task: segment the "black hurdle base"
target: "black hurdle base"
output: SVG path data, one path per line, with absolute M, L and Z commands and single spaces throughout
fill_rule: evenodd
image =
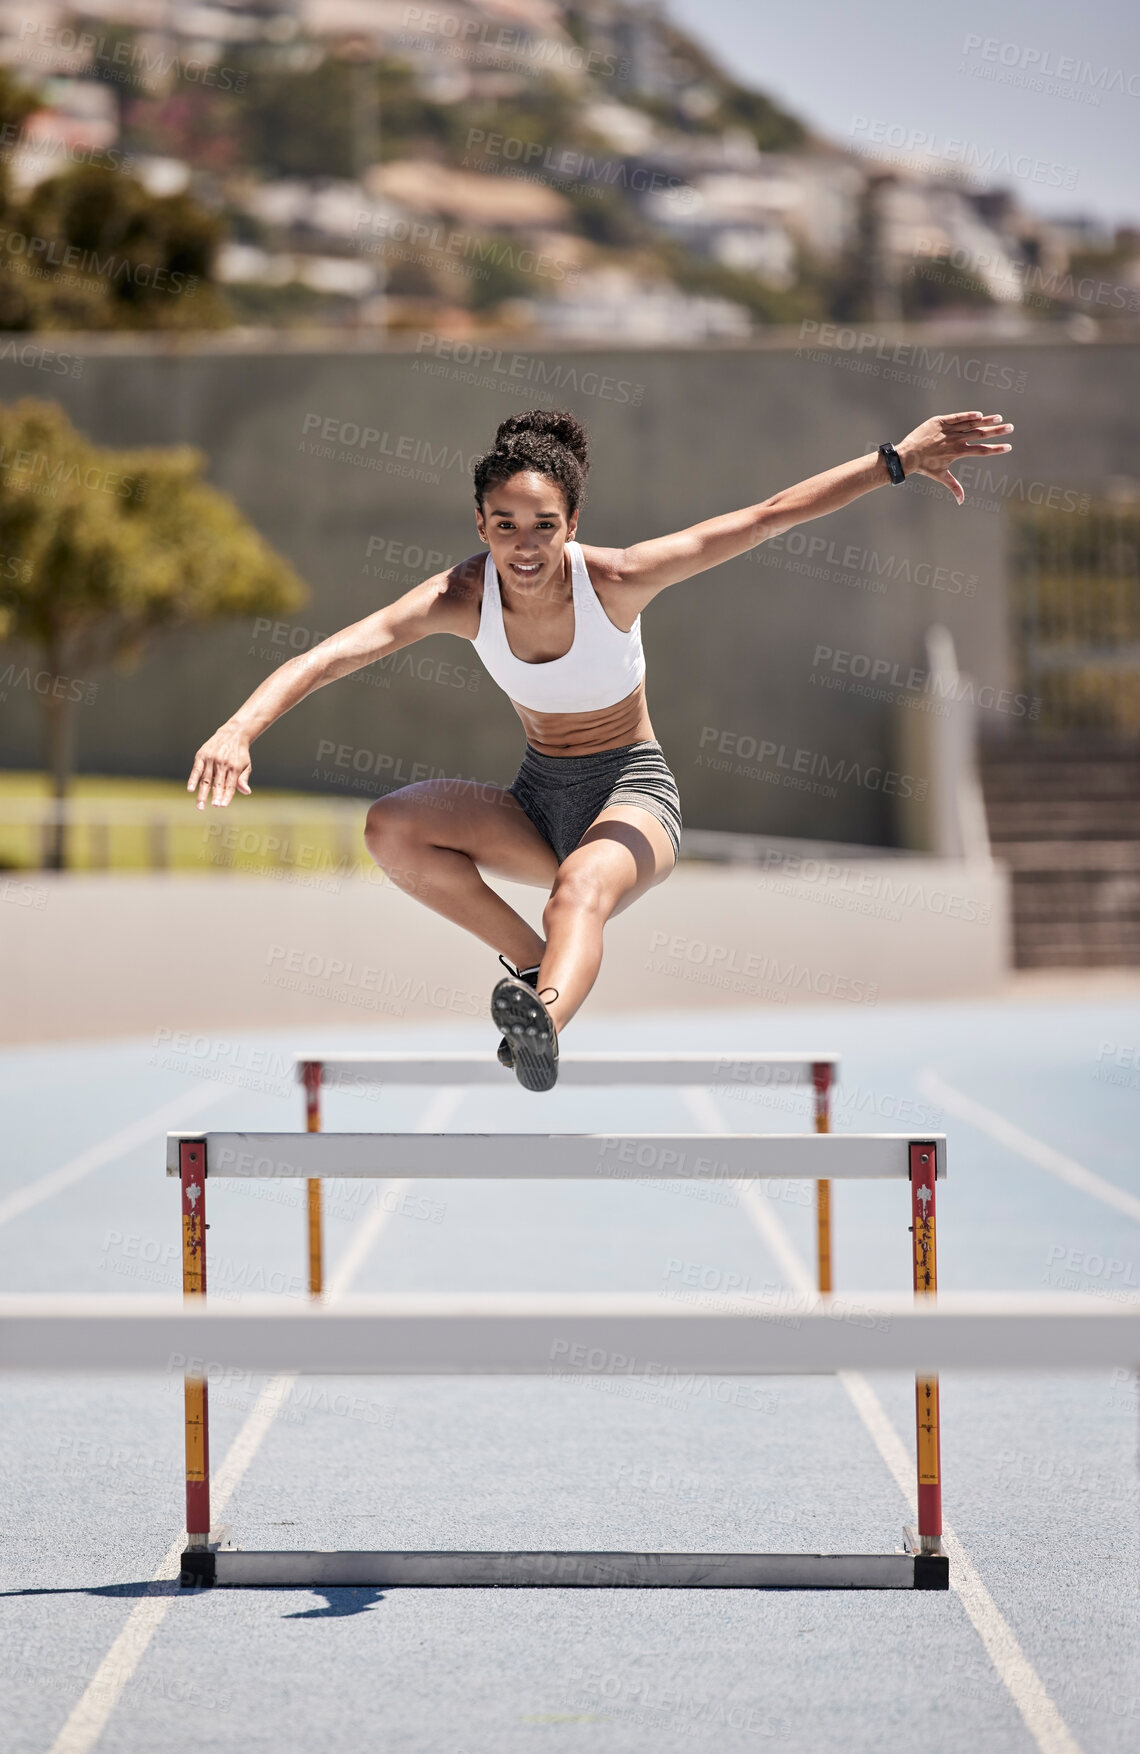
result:
M 181 1584 L 188 1587 L 571 1588 L 905 1589 L 948 1590 L 949 1570 L 947 1556 L 906 1551 L 887 1554 L 710 1554 L 547 1551 L 517 1552 L 244 1551 L 239 1549 L 187 1550 L 182 1559 Z

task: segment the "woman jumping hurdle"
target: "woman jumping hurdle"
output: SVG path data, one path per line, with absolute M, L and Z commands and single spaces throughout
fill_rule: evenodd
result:
M 408 785 L 372 803 L 364 835 L 372 857 L 396 884 L 497 951 L 511 973 L 494 987 L 490 1011 L 501 1036 L 498 1057 L 528 1091 L 550 1090 L 557 1080 L 559 1034 L 581 1005 L 599 974 L 605 922 L 671 873 L 678 855 L 681 821 L 678 787 L 653 732 L 646 701 L 640 615 L 662 590 L 738 556 L 805 521 L 839 510 L 870 490 L 918 473 L 945 485 L 961 505 L 965 496 L 950 467 L 957 459 L 1010 451 L 1011 444 L 988 442 L 1014 429 L 999 416 L 973 411 L 929 418 L 900 442 L 818 474 L 757 504 L 624 549 L 583 546 L 575 539 L 589 461 L 586 433 L 570 413 L 535 409 L 506 418 L 474 472 L 477 531 L 487 550 L 419 584 L 400 598 L 282 665 L 197 752 L 187 788 L 220 807 L 250 789 L 250 744 L 283 714 L 318 688 L 441 631 L 469 640 L 518 713 L 527 738 L 523 761 L 509 789 L 444 778 Z M 485 880 L 485 874 L 549 889 L 540 937 Z

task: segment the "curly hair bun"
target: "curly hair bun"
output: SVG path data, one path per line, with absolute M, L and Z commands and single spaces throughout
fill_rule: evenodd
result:
M 535 471 L 556 483 L 562 491 L 568 516 L 574 514 L 581 506 L 589 463 L 589 446 L 586 431 L 574 415 L 562 410 L 532 409 L 512 414 L 499 424 L 492 449 L 476 461 L 474 469 L 475 500 L 481 510 L 487 492 L 522 472 Z
M 510 450 L 514 439 L 521 434 L 533 434 L 550 438 L 570 452 L 584 471 L 589 466 L 589 443 L 585 429 L 571 412 L 560 410 L 534 409 L 511 415 L 501 422 L 496 432 L 494 449 L 499 450 Z

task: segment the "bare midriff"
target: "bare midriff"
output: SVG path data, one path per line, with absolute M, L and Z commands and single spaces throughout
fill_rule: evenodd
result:
M 586 712 L 557 714 L 537 712 L 511 701 L 525 729 L 528 743 L 539 753 L 550 756 L 582 755 L 599 752 L 654 738 L 646 701 L 644 679 L 630 695 L 611 706 Z

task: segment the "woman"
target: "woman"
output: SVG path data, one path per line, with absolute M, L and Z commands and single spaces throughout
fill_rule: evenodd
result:
M 491 676 L 507 693 L 525 728 L 527 746 L 520 770 L 508 789 L 443 779 L 409 785 L 371 804 L 364 835 L 372 857 L 396 884 L 497 950 L 512 974 L 493 989 L 491 1013 L 503 1035 L 498 1056 L 528 1090 L 548 1090 L 557 1081 L 558 1035 L 581 1005 L 599 973 L 605 923 L 673 871 L 682 824 L 677 786 L 653 733 L 646 702 L 639 615 L 659 593 L 809 519 L 838 510 L 870 490 L 917 472 L 946 485 L 960 505 L 965 494 L 949 468 L 957 458 L 1006 452 L 1012 445 L 991 440 L 1014 429 L 999 416 L 974 411 L 929 418 L 899 443 L 824 472 L 755 505 L 625 549 L 583 547 L 575 540 L 589 459 L 586 434 L 570 413 L 536 410 L 506 418 L 475 470 L 476 526 L 488 552 L 454 566 L 277 669 L 197 753 L 187 787 L 221 808 L 250 787 L 250 744 L 280 716 L 319 687 L 441 631 L 471 640 Z M 541 937 L 485 880 L 485 874 L 549 889 Z

